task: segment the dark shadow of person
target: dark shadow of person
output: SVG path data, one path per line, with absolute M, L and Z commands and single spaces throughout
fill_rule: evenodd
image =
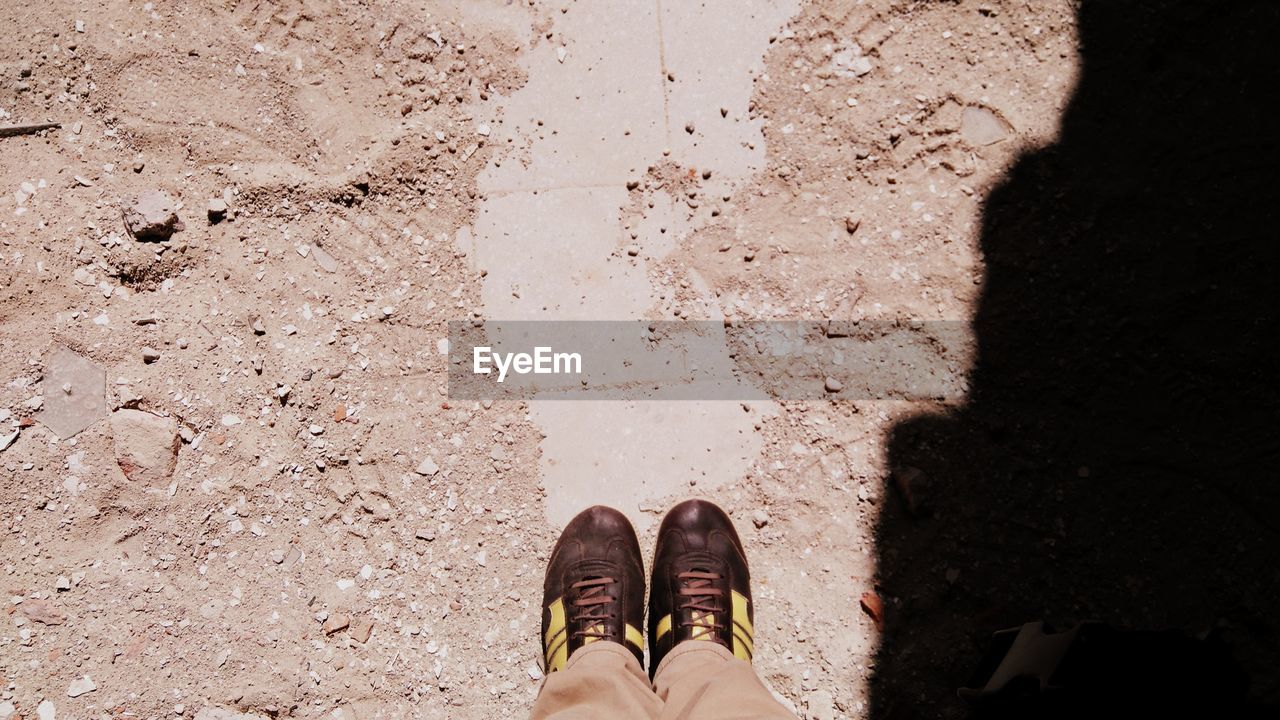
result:
M 1081 75 L 1055 144 L 1023 156 L 986 200 L 981 241 L 987 276 L 971 327 L 978 351 L 967 401 L 953 412 L 915 417 L 893 429 L 888 453 L 896 477 L 909 480 L 919 506 L 913 513 L 892 489 L 877 528 L 880 580 L 887 616 L 872 687 L 872 717 L 960 717 L 968 712 L 954 693 L 977 663 L 993 631 L 1042 618 L 1062 628 L 1090 618 L 1123 628 L 1179 630 L 1192 638 L 1221 639 L 1247 677 L 1253 703 L 1277 704 L 1280 694 L 1277 630 L 1280 590 L 1280 450 L 1277 345 L 1280 315 L 1275 97 L 1280 86 L 1280 2 L 1133 2 L 1086 0 L 1080 5 Z

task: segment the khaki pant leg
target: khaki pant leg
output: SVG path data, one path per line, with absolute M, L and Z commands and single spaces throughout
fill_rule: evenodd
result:
M 564 669 L 548 675 L 535 702 L 530 716 L 531 720 L 599 720 L 603 718 L 622 720 L 657 720 L 663 704 L 652 691 L 645 672 L 629 650 L 615 642 L 599 641 L 583 646 L 570 657 Z
M 654 681 L 655 693 L 665 704 L 659 720 L 796 720 L 795 716 L 778 703 L 756 674 L 750 663 L 735 658 L 729 650 L 714 642 L 695 640 L 681 643 L 670 651 L 658 668 Z

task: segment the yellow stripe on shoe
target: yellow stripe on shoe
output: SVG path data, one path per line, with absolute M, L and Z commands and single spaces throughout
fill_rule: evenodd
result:
M 668 614 L 660 619 L 655 629 L 656 636 L 655 641 L 661 640 L 672 628 L 673 618 L 671 614 Z
M 544 641 L 544 650 L 546 662 L 546 668 L 548 673 L 562 670 L 567 661 L 567 642 L 566 619 L 562 597 L 553 602 L 548 608 L 550 615 L 550 621 Z
M 637 649 L 643 652 L 644 646 L 643 636 L 640 630 L 629 624 L 625 624 L 625 641 L 631 644 Z
M 754 629 L 750 617 L 749 607 L 750 601 L 743 595 L 736 591 L 732 591 L 731 605 L 733 628 L 733 653 L 736 658 L 750 661 L 754 654 Z

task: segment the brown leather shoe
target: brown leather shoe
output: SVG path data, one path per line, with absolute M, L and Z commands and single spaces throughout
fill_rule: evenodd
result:
M 753 609 L 751 599 L 748 566 L 740 540 L 727 514 L 714 504 L 703 500 L 691 500 L 679 504 L 668 513 L 660 527 L 654 559 L 649 612 L 650 670 L 651 677 L 667 653 L 684 640 L 702 640 L 715 642 L 732 651 L 735 657 L 750 661 L 754 652 Z
M 632 525 L 619 511 L 603 506 L 594 506 L 577 515 L 563 531 L 551 554 L 544 583 L 542 635 L 545 668 L 548 673 L 563 669 L 570 655 L 583 645 L 602 640 L 623 644 L 643 665 L 643 637 L 640 630 L 644 619 L 644 572 L 639 544 Z

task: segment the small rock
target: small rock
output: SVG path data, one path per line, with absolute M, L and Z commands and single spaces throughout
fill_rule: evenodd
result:
M 157 485 L 167 484 L 175 468 L 177 455 L 181 443 L 176 422 L 173 418 L 160 417 L 144 411 L 126 408 L 114 412 L 110 419 L 116 462 L 129 480 Z
M 0 702 L 0 720 L 8 720 L 16 715 L 16 707 L 12 702 L 6 701 L 4 702 Z
M 756 509 L 752 515 L 752 521 L 756 528 L 763 528 L 768 524 L 771 518 L 769 514 L 763 509 Z
M 56 707 L 52 701 L 45 699 L 38 704 L 36 711 L 38 720 L 55 720 L 56 716 Z
M 95 684 L 89 676 L 87 674 L 81 678 L 72 682 L 68 689 L 68 696 L 74 698 L 88 693 L 93 692 L 97 689 Z
M 207 215 L 210 223 L 215 224 L 223 220 L 228 212 L 228 208 L 227 203 L 222 199 L 216 198 L 209 201 L 207 207 Z
M 884 613 L 883 602 L 878 594 L 874 591 L 864 591 L 860 597 L 860 605 L 862 609 L 872 620 L 875 625 L 877 630 L 883 630 Z
M 430 542 L 434 540 L 436 536 L 433 530 L 429 529 L 419 529 L 415 534 L 416 538 Z
M 837 378 L 829 376 L 825 378 L 824 385 L 825 390 L 829 393 L 840 393 L 843 389 L 843 384 Z
M 159 360 L 161 356 L 159 351 L 149 346 L 144 346 L 141 351 L 142 358 L 145 363 L 150 364 Z
M 961 118 L 961 135 L 970 145 L 981 146 L 990 145 L 1004 140 L 1011 131 L 1010 126 L 994 112 L 984 107 L 976 106 L 969 106 L 964 108 Z
M 19 612 L 29 619 L 47 625 L 62 625 L 66 620 L 66 614 L 46 601 L 38 600 L 27 600 L 18 606 Z
M 267 332 L 260 316 L 255 316 L 250 317 L 250 327 L 254 334 L 261 336 Z
M 351 623 L 349 631 L 350 636 L 361 643 L 367 643 L 371 635 L 373 624 L 371 620 L 364 618 L 359 618 Z
M 473 558 L 477 565 L 484 567 L 487 565 L 487 551 L 481 551 L 475 554 Z
M 925 503 L 924 489 L 928 483 L 928 477 L 921 469 L 913 467 L 905 467 L 892 472 L 896 485 L 903 495 L 909 511 L 913 514 L 919 513 Z
M 59 575 L 55 582 L 55 587 L 57 591 L 69 591 L 71 588 L 71 582 L 69 578 Z
M 626 248 L 626 252 L 628 256 L 634 257 L 638 255 L 640 251 L 640 247 L 635 244 L 629 244 Z
M 845 217 L 845 227 L 848 234 L 854 234 L 860 226 L 861 222 L 861 218 L 855 215 L 851 215 Z
M 347 628 L 350 624 L 350 617 L 344 614 L 333 614 L 328 617 L 322 625 L 322 631 L 327 635 L 331 635 L 342 630 Z
M 420 475 L 427 476 L 434 476 L 440 471 L 438 466 L 431 457 L 428 457 L 423 459 L 415 469 L 415 472 Z
M 124 220 L 126 229 L 133 238 L 140 241 L 163 241 L 169 239 L 174 232 L 184 229 L 177 215 L 175 202 L 165 193 L 153 190 L 149 190 L 139 194 L 131 206 L 124 210 Z

